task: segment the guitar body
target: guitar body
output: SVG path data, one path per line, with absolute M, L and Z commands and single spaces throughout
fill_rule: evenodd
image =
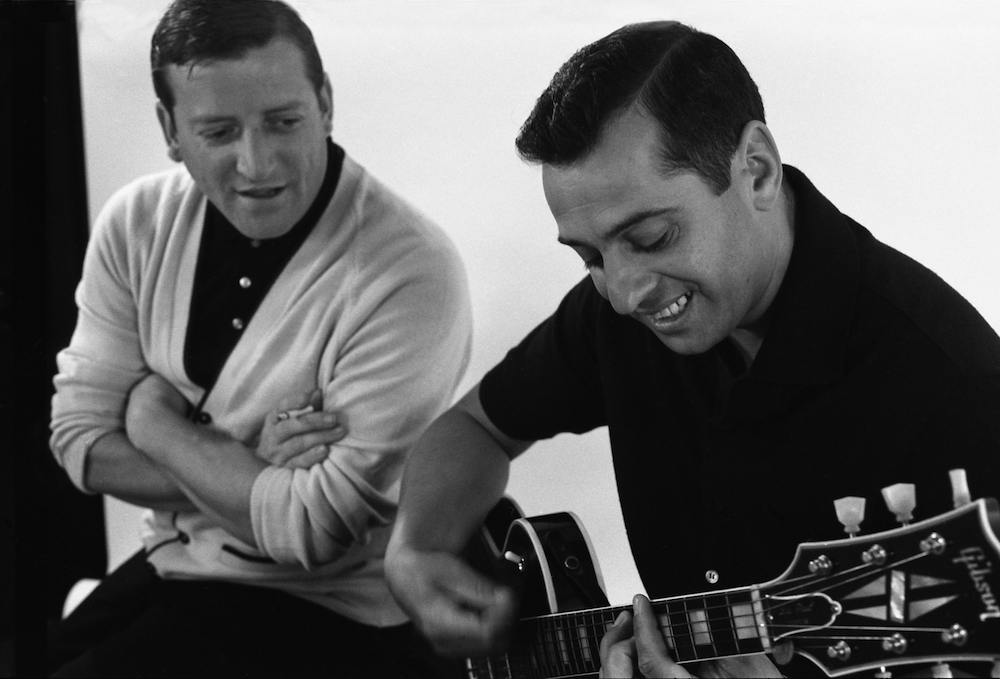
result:
M 526 619 L 556 613 L 609 606 L 603 581 L 592 545 L 584 527 L 574 514 L 565 512 L 526 518 L 511 499 L 503 498 L 484 521 L 481 538 L 475 547 L 470 547 L 477 555 L 472 557 L 468 548 L 465 557 L 478 568 L 513 586 L 518 590 L 521 603 L 520 617 Z M 510 652 L 502 656 L 466 660 L 466 674 L 470 679 L 538 676 L 546 662 L 530 653 L 520 653 L 517 649 L 529 649 L 537 645 L 538 639 L 525 638 L 536 631 L 522 624 Z M 585 635 L 574 634 L 572 639 L 555 632 L 549 645 L 555 655 L 562 646 L 592 661 L 599 659 L 599 643 L 605 629 L 602 625 L 598 633 Z M 483 566 L 484 556 L 493 561 L 492 567 Z M 506 534 L 501 543 L 498 538 L 506 523 Z M 581 671 L 578 676 L 594 676 L 593 672 Z
M 604 591 L 604 585 L 590 541 L 579 519 L 572 513 L 557 513 L 537 517 L 516 519 L 510 526 L 504 545 L 505 554 L 518 555 L 522 560 L 520 569 L 523 574 L 521 617 L 527 617 L 610 605 Z

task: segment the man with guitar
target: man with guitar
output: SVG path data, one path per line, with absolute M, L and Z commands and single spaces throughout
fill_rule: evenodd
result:
M 1000 471 L 1000 338 L 962 297 L 930 271 L 875 239 L 866 229 L 838 211 L 799 170 L 783 164 L 756 86 L 737 56 L 720 40 L 675 22 L 629 25 L 578 51 L 557 73 L 521 130 L 516 146 L 524 159 L 541 164 L 544 190 L 562 242 L 578 252 L 590 275 L 567 294 L 560 306 L 427 431 L 406 463 L 399 516 L 387 553 L 386 570 L 392 592 L 440 652 L 473 657 L 502 648 L 516 614 L 515 594 L 468 567 L 458 556 L 505 488 L 510 461 L 539 439 L 608 426 L 620 498 L 635 562 L 650 597 L 666 597 L 770 581 L 786 570 L 799 543 L 843 536 L 831 502 L 848 494 L 878 499 L 881 489 L 901 481 L 917 484 L 919 510 L 927 517 L 952 508 L 948 469 L 964 467 L 976 495 L 995 495 Z M 645 598 L 637 597 L 632 614 L 622 614 L 599 646 L 604 675 L 685 676 L 688 670 L 674 663 Z M 778 674 L 766 655 L 687 668 L 707 674 Z M 893 529 L 897 518 L 872 504 L 864 532 Z

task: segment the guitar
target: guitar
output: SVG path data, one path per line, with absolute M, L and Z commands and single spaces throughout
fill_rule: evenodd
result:
M 652 601 L 666 645 L 679 664 L 768 652 L 779 662 L 787 662 L 794 652 L 806 657 L 833 677 L 865 670 L 885 671 L 891 666 L 969 661 L 1000 662 L 1000 540 L 1000 507 L 994 499 L 980 499 L 933 518 L 869 536 L 800 544 L 791 564 L 780 577 L 763 584 Z M 494 510 L 483 529 L 489 548 L 520 573 L 522 615 L 509 650 L 501 655 L 466 659 L 464 670 L 468 679 L 530 677 L 576 677 L 595 674 L 600 670 L 599 641 L 625 606 L 609 607 L 592 547 L 580 521 L 569 512 L 524 519 L 516 505 L 505 498 Z M 497 548 L 502 525 L 509 525 L 502 549 Z

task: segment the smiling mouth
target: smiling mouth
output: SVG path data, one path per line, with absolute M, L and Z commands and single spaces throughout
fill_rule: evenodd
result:
M 688 292 L 683 295 L 662 309 L 652 314 L 646 315 L 652 323 L 657 324 L 671 323 L 684 313 L 692 297 L 692 292 Z

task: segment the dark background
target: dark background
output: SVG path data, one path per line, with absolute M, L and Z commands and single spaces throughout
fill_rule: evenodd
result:
M 48 421 L 56 352 L 68 343 L 75 323 L 73 292 L 80 275 L 88 230 L 75 3 L 71 0 L 0 0 L 0 357 L 0 586 L 0 676 L 43 676 L 46 628 L 60 617 L 62 603 L 71 585 L 83 577 L 101 577 L 107 568 L 101 497 L 86 496 L 74 489 L 48 451 Z

